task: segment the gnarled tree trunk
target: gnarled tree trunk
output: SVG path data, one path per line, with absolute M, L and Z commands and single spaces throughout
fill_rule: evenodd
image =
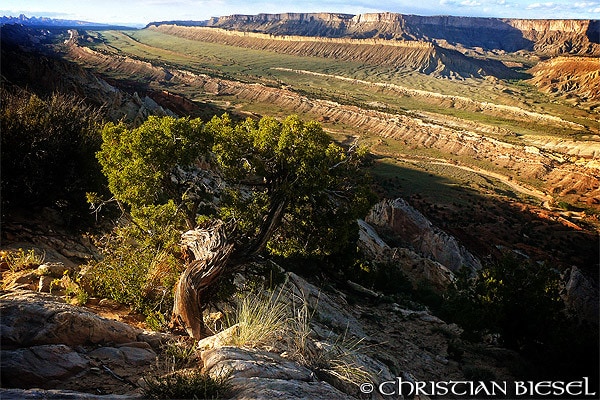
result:
M 207 228 L 191 230 L 182 235 L 182 247 L 194 259 L 187 265 L 186 269 L 180 277 L 176 287 L 173 312 L 173 321 L 184 327 L 189 335 L 195 339 L 201 339 L 204 333 L 203 312 L 206 302 L 203 296 L 209 287 L 221 274 L 227 263 L 233 248 L 233 244 L 227 242 L 223 221 L 217 221 Z
M 199 228 L 183 233 L 181 243 L 184 250 L 191 259 L 176 286 L 172 320 L 171 325 L 180 324 L 193 339 L 201 339 L 204 334 L 203 312 L 209 299 L 205 298 L 210 287 L 221 275 L 228 265 L 230 259 L 236 259 L 232 262 L 240 263 L 263 250 L 267 242 L 281 221 L 285 207 L 285 202 L 281 201 L 272 204 L 262 223 L 259 233 L 256 238 L 242 248 L 235 249 L 235 254 L 232 258 L 233 244 L 229 242 L 223 221 L 218 220 L 214 222 L 207 228 Z

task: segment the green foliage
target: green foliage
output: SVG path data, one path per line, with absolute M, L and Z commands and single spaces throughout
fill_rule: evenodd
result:
M 151 117 L 138 128 L 129 129 L 122 123 L 117 125 L 109 123 L 102 130 L 102 145 L 97 157 L 108 180 L 109 189 L 116 199 L 131 208 L 131 215 L 137 223 L 141 225 L 166 218 L 177 225 L 181 225 L 184 219 L 189 229 L 194 226 L 201 188 L 192 187 L 186 182 L 182 182 L 185 174 L 193 170 L 194 164 L 200 156 L 206 154 L 212 145 L 211 138 L 204 133 L 201 120 L 197 119 L 162 117 Z
M 173 305 L 173 288 L 180 273 L 180 262 L 177 257 L 177 249 L 174 239 L 177 235 L 176 231 L 158 233 L 171 239 L 171 247 L 159 247 L 153 237 L 141 235 L 134 224 L 128 226 L 115 228 L 112 232 L 98 239 L 96 245 L 101 251 L 103 258 L 90 264 L 91 270 L 90 277 L 92 286 L 96 294 L 111 298 L 121 303 L 129 305 L 135 310 L 147 315 L 149 324 L 154 330 L 163 328 Z
M 21 248 L 17 250 L 0 251 L 0 262 L 6 262 L 11 272 L 15 272 L 23 270 L 36 268 L 44 262 L 45 254 L 37 254 L 34 249 L 25 250 Z
M 372 201 L 361 171 L 366 150 L 355 146 L 347 150 L 335 144 L 316 122 L 304 122 L 294 115 L 281 122 L 272 118 L 264 118 L 259 121 L 249 119 L 235 125 L 226 114 L 205 124 L 198 119 L 162 117 L 151 117 L 137 128 L 130 129 L 123 124 L 107 124 L 102 131 L 103 142 L 97 157 L 108 180 L 109 188 L 130 223 L 118 228 L 104 238 L 100 246 L 104 258 L 94 265 L 96 290 L 147 314 L 153 326 L 161 326 L 167 306 L 172 303 L 172 292 L 180 264 L 178 243 L 181 232 L 217 215 L 222 219 L 234 222 L 235 230 L 230 239 L 236 242 L 242 254 L 262 251 L 266 247 L 271 253 L 284 256 L 330 256 L 342 254 L 350 245 L 352 249 L 358 234 L 357 218 L 365 214 Z M 163 265 L 163 278 L 160 282 L 150 278 L 155 265 Z M 160 287 L 161 296 L 149 296 L 153 285 Z M 105 204 L 95 194 L 87 197 L 96 204 Z M 204 296 L 219 296 L 220 290 L 216 289 Z M 213 203 L 214 196 L 221 198 L 218 204 Z M 226 286 L 227 276 L 220 281 Z
M 214 152 L 219 166 L 229 181 L 251 188 L 250 192 L 230 194 L 221 212 L 223 216 L 233 218 L 251 234 L 258 234 L 264 230 L 263 222 L 270 217 L 277 206 L 283 206 L 285 211 L 269 239 L 267 247 L 271 253 L 288 257 L 294 255 L 309 256 L 313 255 L 326 256 L 346 250 L 346 246 L 352 243 L 358 231 L 354 220 L 365 213 L 373 200 L 364 182 L 361 170 L 366 152 L 365 148 L 353 147 L 349 151 L 334 143 L 317 122 L 302 122 L 297 116 L 291 116 L 282 121 L 266 117 L 258 121 L 250 119 L 234 126 L 228 115 L 214 117 L 205 128 L 215 136 Z
M 465 273 L 459 276 L 454 290 L 450 292 L 444 306 L 447 313 L 453 316 L 454 320 L 468 330 L 500 334 L 501 340 L 506 346 L 517 349 L 537 343 L 547 343 L 550 335 L 560 319 L 564 319 L 564 305 L 559 294 L 559 273 L 548 266 L 522 261 L 514 257 L 507 256 L 501 260 L 480 271 L 476 278 L 471 278 Z
M 94 159 L 94 153 L 98 150 L 101 141 L 98 133 L 102 119 L 98 110 L 84 104 L 82 100 L 69 96 L 55 94 L 47 99 L 22 91 L 14 93 L 3 89 L 0 114 L 2 179 L 2 202 L 5 207 L 58 206 L 69 207 L 69 214 L 84 213 L 86 208 L 85 197 L 86 191 L 101 191 L 104 181 L 99 168 Z
M 144 379 L 146 386 L 144 389 L 144 397 L 150 399 L 215 399 L 226 398 L 230 388 L 229 381 L 229 376 L 225 375 L 222 377 L 213 378 L 208 373 L 204 373 L 197 369 L 190 369 L 174 372 L 163 376 L 147 377 Z

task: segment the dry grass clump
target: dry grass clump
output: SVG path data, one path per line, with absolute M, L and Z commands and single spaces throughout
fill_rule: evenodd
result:
M 288 313 L 288 308 L 281 298 L 282 290 L 279 293 L 273 292 L 269 294 L 262 292 L 252 292 L 241 298 L 238 302 L 236 312 L 236 321 L 239 327 L 236 335 L 232 336 L 231 340 L 233 345 L 240 347 L 258 347 L 266 345 L 271 345 L 276 341 L 282 339 L 287 327 Z
M 286 296 L 285 284 L 280 290 L 269 293 L 261 292 L 253 292 L 241 298 L 237 305 L 236 322 L 240 328 L 230 339 L 232 345 L 251 348 L 262 347 L 277 348 L 285 356 L 313 370 L 325 380 L 331 378 L 357 385 L 366 382 L 374 381 L 372 375 L 358 362 L 363 339 L 348 338 L 346 334 L 329 338 L 324 341 L 315 341 L 315 335 L 311 327 L 311 322 L 314 313 L 303 296 L 299 296 L 290 291 L 291 297 Z

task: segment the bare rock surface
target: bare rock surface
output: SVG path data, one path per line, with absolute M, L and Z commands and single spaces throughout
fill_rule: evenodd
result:
M 57 382 L 77 375 L 89 367 L 89 360 L 66 345 L 58 344 L 34 346 L 12 350 L 2 350 L 0 362 L 2 373 L 2 384 L 11 387 L 25 387 L 32 386 L 44 388 L 53 387 Z
M 31 389 L 14 389 L 0 388 L 0 397 L 4 400 L 35 400 L 39 399 L 50 400 L 124 400 L 128 399 L 141 398 L 141 395 L 127 394 L 129 395 L 118 395 L 114 394 L 106 395 L 98 395 L 68 390 L 55 390 Z
M 291 288 L 291 295 L 298 299 L 302 299 L 307 302 L 309 308 L 315 311 L 314 319 L 321 321 L 331 329 L 336 329 L 349 335 L 359 337 L 365 337 L 366 333 L 357 319 L 342 306 L 345 301 L 341 297 L 336 298 L 324 292 L 296 274 L 292 272 L 286 272 Z M 292 301 L 291 297 L 288 301 Z
M 16 291 L 0 295 L 0 311 L 3 317 L 1 324 L 1 338 L 3 346 L 18 346 L 22 347 L 43 344 L 63 344 L 71 346 L 105 343 L 126 343 L 136 341 L 139 331 L 128 325 L 120 322 L 106 319 L 82 308 L 72 306 L 61 302 L 54 296 L 28 291 Z
M 0 391 L 1 398 L 39 398 L 94 399 L 108 398 L 88 393 L 105 393 L 116 399 L 125 394 L 129 398 L 139 397 L 140 393 L 134 381 L 137 375 L 150 369 L 156 362 L 157 350 L 165 339 L 164 335 L 146 332 L 121 322 L 101 317 L 84 308 L 63 303 L 58 296 L 25 290 L 16 290 L 0 294 L 0 313 L 2 317 L 0 325 L 0 338 L 2 347 L 0 360 L 3 386 L 14 389 Z
M 379 236 L 375 229 L 363 220 L 359 220 L 359 237 L 358 246 L 370 257 L 377 262 L 384 263 L 399 269 L 407 278 L 415 288 L 422 282 L 427 282 L 438 291 L 442 291 L 448 287 L 454 278 L 454 274 L 445 266 L 436 261 L 418 254 L 410 249 L 397 247 L 392 248 Z
M 336 389 L 325 382 L 304 382 L 292 380 L 281 380 L 265 378 L 234 378 L 232 381 L 232 389 L 237 393 L 231 398 L 237 400 L 265 400 L 278 399 L 282 400 L 303 399 L 317 399 L 348 400 L 354 398 Z
M 591 278 L 587 276 L 578 268 L 573 266 L 568 274 L 568 279 L 565 285 L 563 298 L 568 308 L 581 319 L 598 325 L 600 312 L 599 311 L 600 306 L 598 284 L 594 282 Z
M 349 399 L 354 398 L 337 389 L 327 382 L 317 380 L 313 372 L 307 368 L 293 361 L 285 359 L 275 353 L 254 349 L 246 349 L 235 347 L 221 347 L 202 351 L 201 357 L 204 364 L 204 368 L 211 376 L 218 377 L 224 374 L 230 374 L 232 399 L 291 399 L 306 398 Z
M 274 353 L 253 349 L 246 349 L 235 347 L 222 347 L 203 351 L 201 356 L 206 370 L 220 373 L 223 371 L 230 373 L 233 378 L 250 378 L 257 377 L 270 379 L 304 381 L 308 382 L 313 380 L 314 376 L 313 372 L 295 362 L 285 359 Z
M 458 271 L 462 266 L 472 271 L 481 270 L 481 262 L 453 237 L 434 225 L 423 215 L 404 200 L 399 198 L 394 200 L 385 200 L 375 205 L 371 210 L 365 221 L 386 234 L 405 247 L 411 248 L 429 258 L 440 263 L 452 271 Z

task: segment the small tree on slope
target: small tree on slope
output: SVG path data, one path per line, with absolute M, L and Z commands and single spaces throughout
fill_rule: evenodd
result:
M 355 221 L 367 211 L 371 199 L 360 170 L 366 151 L 356 146 L 346 149 L 334 143 L 316 122 L 305 123 L 294 115 L 281 121 L 266 117 L 257 122 L 250 119 L 235 125 L 226 114 L 205 123 L 197 120 L 152 117 L 137 129 L 129 130 L 123 125 L 107 125 L 103 131 L 103 144 L 98 158 L 108 179 L 111 192 L 136 225 L 148 235 L 157 235 L 160 228 L 155 222 L 168 215 L 175 232 L 191 230 L 181 238 L 190 260 L 176 285 L 173 316 L 195 339 L 202 335 L 202 310 L 207 303 L 209 290 L 223 273 L 264 251 L 283 256 L 334 256 L 354 247 L 358 228 Z M 211 221 L 193 230 L 199 218 Z M 163 246 L 159 239 L 154 245 Z

